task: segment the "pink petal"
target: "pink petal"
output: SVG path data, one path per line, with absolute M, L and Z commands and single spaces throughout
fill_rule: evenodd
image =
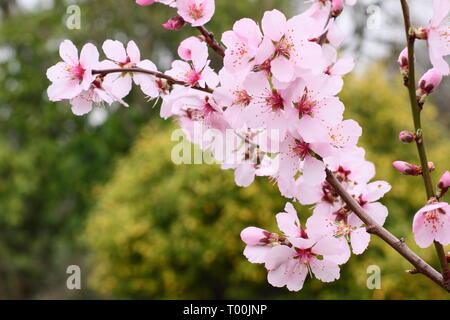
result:
M 365 228 L 360 228 L 353 230 L 350 235 L 350 239 L 353 253 L 358 255 L 359 254 L 363 253 L 366 249 L 367 248 L 370 241 L 370 233 L 366 232 Z
M 107 58 L 116 62 L 125 63 L 127 59 L 127 56 L 126 51 L 123 44 L 119 41 L 115 40 L 106 40 L 103 44 L 102 48 Z

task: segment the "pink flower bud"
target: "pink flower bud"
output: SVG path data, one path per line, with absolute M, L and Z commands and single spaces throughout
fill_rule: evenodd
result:
M 404 48 L 401 52 L 397 60 L 401 71 L 408 72 L 409 68 L 409 67 L 408 48 Z
M 422 170 L 419 166 L 413 165 L 403 161 L 396 161 L 392 163 L 393 167 L 401 173 L 407 175 L 417 176 L 421 174 Z
M 399 140 L 404 143 L 409 143 L 413 142 L 415 138 L 415 134 L 409 131 L 405 130 L 406 131 L 401 131 L 399 135 Z
M 446 192 L 450 187 L 450 172 L 448 171 L 446 171 L 441 177 L 437 187 L 441 190 Z
M 339 16 L 341 13 L 343 9 L 344 5 L 344 1 L 342 0 L 332 0 L 332 16 L 335 17 Z
M 243 230 L 242 231 L 240 235 L 243 242 L 244 242 L 248 245 L 253 246 L 266 244 L 268 242 L 267 240 L 269 236 L 270 238 L 270 233 L 267 231 L 263 229 L 255 227 L 248 227 Z
M 435 166 L 433 162 L 428 162 L 428 168 L 429 172 L 431 172 L 435 170 Z
M 432 68 L 426 72 L 421 78 L 419 81 L 419 88 L 417 91 L 417 96 L 421 98 L 425 95 L 429 95 L 436 87 L 438 87 L 441 82 L 442 78 L 442 74 L 436 69 Z
M 180 16 L 175 16 L 162 25 L 165 29 L 172 30 L 178 30 L 180 29 L 186 24 L 184 19 Z
M 143 6 L 147 6 L 152 4 L 157 0 L 136 0 L 136 3 L 139 5 Z

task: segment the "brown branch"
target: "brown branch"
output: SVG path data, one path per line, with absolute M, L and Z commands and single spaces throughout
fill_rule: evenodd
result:
M 421 120 L 421 113 L 422 109 L 419 105 L 416 98 L 415 68 L 414 55 L 414 48 L 415 38 L 413 34 L 411 34 L 411 25 L 409 7 L 406 0 L 400 0 L 404 19 L 405 31 L 408 50 L 409 70 L 407 80 L 405 83 L 408 89 L 411 108 L 417 139 L 415 139 L 418 152 L 422 168 L 428 168 L 428 163 Z M 444 278 L 445 279 L 450 281 L 450 271 L 443 246 L 439 243 L 435 241 L 434 244 L 441 267 Z M 428 200 L 436 196 L 429 170 L 423 170 L 422 176 L 427 197 Z
M 448 282 L 444 281 L 443 276 L 410 249 L 408 247 L 404 241 L 399 239 L 396 237 L 383 227 L 376 223 L 376 222 L 359 204 L 345 189 L 330 170 L 326 168 L 326 175 L 327 173 L 326 181 L 332 186 L 349 208 L 353 212 L 365 223 L 367 231 L 378 236 L 412 264 L 416 270 L 429 278 L 448 292 L 450 292 L 450 286 Z
M 205 88 L 198 86 L 191 86 L 185 82 L 178 80 L 163 73 L 158 72 L 144 69 L 140 68 L 116 68 L 114 69 L 92 70 L 92 74 L 105 75 L 111 73 L 122 73 L 131 72 L 131 73 L 135 72 L 147 74 L 151 75 L 158 78 L 165 79 L 169 84 L 174 85 L 180 85 L 193 88 L 193 89 L 209 93 L 213 93 L 213 90 L 209 88 Z
M 226 56 L 225 55 L 225 49 L 215 40 L 214 35 L 214 34 L 210 32 L 203 26 L 200 26 L 196 27 L 204 37 L 206 42 L 210 48 L 211 48 L 218 54 L 222 57 Z

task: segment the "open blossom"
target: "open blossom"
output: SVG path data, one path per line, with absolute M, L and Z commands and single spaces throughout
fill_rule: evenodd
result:
M 243 70 L 254 64 L 254 59 L 258 51 L 258 48 L 262 40 L 262 35 L 259 26 L 253 20 L 246 18 L 239 20 L 233 25 L 233 30 L 224 32 L 222 36 L 222 41 L 227 48 L 225 52 L 224 62 L 224 66 L 232 71 Z
M 345 254 L 345 249 L 340 241 L 334 238 L 329 236 L 310 238 L 302 228 L 294 207 L 288 202 L 285 207 L 285 212 L 278 213 L 276 217 L 278 225 L 284 236 L 274 234 L 262 229 L 251 227 L 244 229 L 240 236 L 247 245 L 246 250 L 246 255 L 250 262 L 257 263 L 265 263 L 265 266 L 268 271 L 268 280 L 271 285 L 278 287 L 287 286 L 288 290 L 295 291 L 301 290 L 307 275 L 310 272 L 318 279 L 325 282 L 333 281 L 339 278 L 339 264 L 345 262 L 342 255 Z
M 448 63 L 444 59 L 444 57 L 450 54 L 450 20 L 448 16 L 450 9 L 450 0 L 433 0 L 433 16 L 427 29 L 426 30 L 426 34 L 429 50 L 429 54 L 432 65 L 443 75 L 449 75 L 450 71 Z
M 215 0 L 177 0 L 176 3 L 178 10 L 178 14 L 186 21 L 192 24 L 192 26 L 201 26 L 207 23 L 212 17 L 214 13 L 215 9 Z
M 64 62 L 59 62 L 47 70 L 47 77 L 52 82 L 47 91 L 50 101 L 59 101 L 73 98 L 80 94 L 83 90 L 88 90 L 95 77 L 92 73 L 92 71 L 99 63 L 99 54 L 96 47 L 89 43 L 83 46 L 79 58 L 78 55 L 78 50 L 70 40 L 65 40 L 60 44 L 59 53 Z
M 270 71 L 277 80 L 281 82 L 288 82 L 294 79 L 295 75 L 311 71 L 318 72 L 323 68 L 324 62 L 322 54 L 321 46 L 308 40 L 317 32 L 318 25 L 310 17 L 304 16 L 296 16 L 287 20 L 283 13 L 277 10 L 265 12 L 262 22 L 262 29 L 264 34 L 264 38 L 256 59 L 256 63 L 263 63 L 270 60 Z
M 139 49 L 134 41 L 129 41 L 126 48 L 124 46 L 120 41 L 106 40 L 102 47 L 105 54 L 110 60 L 106 60 L 102 61 L 102 69 L 117 68 L 129 69 L 138 68 L 144 69 L 150 71 L 157 71 L 155 64 L 151 61 L 146 59 L 141 61 Z M 131 90 L 133 82 L 141 87 L 141 89 L 145 94 L 151 98 L 157 97 L 160 93 L 157 82 L 157 79 L 152 75 L 136 72 L 128 72 L 112 73 L 105 76 L 105 81 L 114 93 L 117 98 L 122 98 L 129 94 Z
M 419 210 L 416 214 L 413 221 L 413 229 L 415 241 L 420 248 L 425 248 L 431 245 L 435 240 L 443 245 L 450 245 L 450 205 L 445 202 L 432 201 Z
M 190 60 L 191 64 L 186 61 L 176 60 L 172 63 L 172 69 L 166 71 L 166 74 L 184 82 L 191 86 L 199 86 L 204 87 L 207 85 L 211 88 L 215 88 L 218 84 L 218 75 L 213 71 L 209 65 L 207 45 L 203 42 L 193 42 L 190 46 Z M 182 50 L 184 58 L 189 58 L 189 54 Z

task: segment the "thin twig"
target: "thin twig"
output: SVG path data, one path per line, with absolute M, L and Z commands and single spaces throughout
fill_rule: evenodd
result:
M 376 223 L 376 222 L 359 204 L 345 189 L 330 170 L 326 169 L 327 178 L 326 179 L 328 183 L 332 186 L 349 208 L 353 212 L 365 223 L 367 231 L 378 236 L 388 244 L 407 260 L 421 273 L 429 278 L 448 292 L 450 292 L 450 285 L 444 281 L 443 276 L 410 249 L 403 240 L 400 240 L 383 227 Z
M 204 37 L 206 42 L 210 48 L 211 48 L 218 54 L 222 57 L 226 56 L 225 55 L 225 49 L 215 40 L 214 35 L 214 34 L 210 32 L 203 26 L 200 26 L 196 27 Z
M 209 93 L 213 93 L 213 90 L 209 88 L 205 88 L 198 86 L 191 86 L 185 82 L 173 78 L 163 73 L 158 72 L 144 69 L 140 68 L 116 68 L 114 69 L 92 70 L 92 74 L 106 75 L 110 73 L 124 73 L 129 72 L 133 73 L 135 72 L 148 74 L 158 78 L 165 79 L 169 84 L 174 85 L 180 85 L 192 88 L 193 89 Z
M 405 31 L 408 49 L 408 54 L 409 66 L 408 77 L 406 84 L 408 89 L 412 115 L 417 138 L 415 139 L 418 152 L 422 168 L 422 175 L 427 197 L 428 200 L 436 196 L 431 176 L 429 170 L 427 170 L 428 166 L 427 154 L 426 153 L 423 130 L 421 122 L 421 112 L 422 108 L 418 104 L 416 96 L 415 70 L 414 53 L 414 48 L 415 38 L 413 34 L 411 34 L 411 25 L 409 9 L 407 0 L 400 0 L 404 19 Z M 443 246 L 439 243 L 435 241 L 434 244 L 441 266 L 444 278 L 445 280 L 450 280 L 450 271 Z

